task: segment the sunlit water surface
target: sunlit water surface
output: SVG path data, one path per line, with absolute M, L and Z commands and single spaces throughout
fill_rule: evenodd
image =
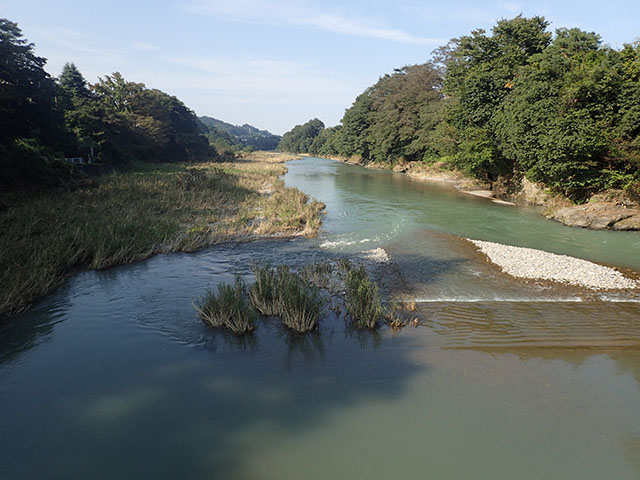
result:
M 503 206 L 456 192 L 445 185 L 421 183 L 397 174 L 371 171 L 315 158 L 291 162 L 285 180 L 328 204 L 323 231 L 318 239 L 220 246 L 193 254 L 162 255 L 140 263 L 76 276 L 28 312 L 0 326 L 0 478 L 209 478 L 239 479 L 326 478 L 640 479 L 640 304 L 636 293 L 592 294 L 583 290 L 512 281 L 480 256 L 460 236 L 543 249 L 640 270 L 640 237 L 637 233 L 595 232 L 568 228 L 541 218 L 537 210 Z M 207 289 L 240 273 L 250 279 L 249 262 L 255 259 L 299 265 L 382 246 L 392 255 L 394 272 L 403 278 L 395 287 L 417 297 L 420 325 L 402 331 L 356 334 L 327 312 L 317 335 L 293 336 L 269 321 L 262 321 L 255 336 L 245 342 L 212 331 L 200 323 L 190 303 Z

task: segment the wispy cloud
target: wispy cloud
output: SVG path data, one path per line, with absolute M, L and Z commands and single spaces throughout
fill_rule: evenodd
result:
M 232 2 L 225 0 L 195 0 L 190 3 L 183 5 L 184 9 L 190 12 L 200 14 L 207 14 L 220 18 L 246 23 L 281 25 L 305 26 L 345 35 L 373 38 L 410 44 L 427 45 L 436 45 L 442 43 L 442 39 L 415 36 L 402 30 L 394 29 L 376 22 L 361 18 L 352 18 L 340 12 L 334 11 L 324 11 L 308 3 L 283 0 L 268 2 L 257 0 L 236 0 Z

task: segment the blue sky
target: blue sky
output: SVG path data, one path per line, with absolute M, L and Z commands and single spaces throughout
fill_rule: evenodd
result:
M 435 2 L 411 0 L 306 1 L 210 0 L 113 0 L 108 2 L 57 0 L 0 0 L 0 16 L 18 23 L 25 37 L 36 45 L 36 53 L 48 59 L 47 71 L 56 76 L 66 62 L 74 62 L 91 83 L 99 77 L 119 70 L 127 80 L 136 81 L 177 96 L 199 115 L 208 115 L 236 124 L 248 123 L 281 134 L 298 124 L 317 116 L 329 126 L 336 124 L 355 97 L 384 74 L 404 65 L 425 62 L 433 49 L 476 28 L 490 29 L 499 18 L 510 18 L 522 12 L 525 16 L 542 15 L 552 23 L 550 28 L 577 27 L 600 34 L 605 42 L 617 48 L 640 37 L 640 1 L 590 1 L 544 2 L 491 1 L 477 2 L 454 0 Z

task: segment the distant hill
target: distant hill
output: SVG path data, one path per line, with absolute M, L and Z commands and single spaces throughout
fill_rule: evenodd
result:
M 265 130 L 260 130 L 248 124 L 240 126 L 230 124 L 214 118 L 206 116 L 198 117 L 202 125 L 209 129 L 210 134 L 214 141 L 218 138 L 224 142 L 230 142 L 234 145 L 245 147 L 250 146 L 257 150 L 275 150 L 282 137 L 273 134 Z

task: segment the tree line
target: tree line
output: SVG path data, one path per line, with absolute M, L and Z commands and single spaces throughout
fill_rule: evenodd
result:
M 603 44 L 599 35 L 577 29 L 558 28 L 554 34 L 548 31 L 548 22 L 542 17 L 518 17 L 501 20 L 488 32 L 478 29 L 437 49 L 428 63 L 403 67 L 385 75 L 356 98 L 336 127 L 325 128 L 317 118 L 295 128 L 283 136 L 278 149 L 329 156 L 337 156 L 392 165 L 409 162 L 443 163 L 485 181 L 516 185 L 524 176 L 576 201 L 583 201 L 596 192 L 612 188 L 624 189 L 633 196 L 640 196 L 640 41 L 626 44 L 619 50 Z
M 44 70 L 46 59 L 35 55 L 34 46 L 24 38 L 17 24 L 6 19 L 0 19 L 0 191 L 32 190 L 65 184 L 71 176 L 71 167 L 64 161 L 64 157 L 83 157 L 98 162 L 116 165 L 138 160 L 160 162 L 187 162 L 215 158 L 218 154 L 206 139 L 207 127 L 200 124 L 195 114 L 177 98 L 159 90 L 146 87 L 143 83 L 128 81 L 118 72 L 102 77 L 96 84 L 89 84 L 73 63 L 67 63 L 57 80 Z

